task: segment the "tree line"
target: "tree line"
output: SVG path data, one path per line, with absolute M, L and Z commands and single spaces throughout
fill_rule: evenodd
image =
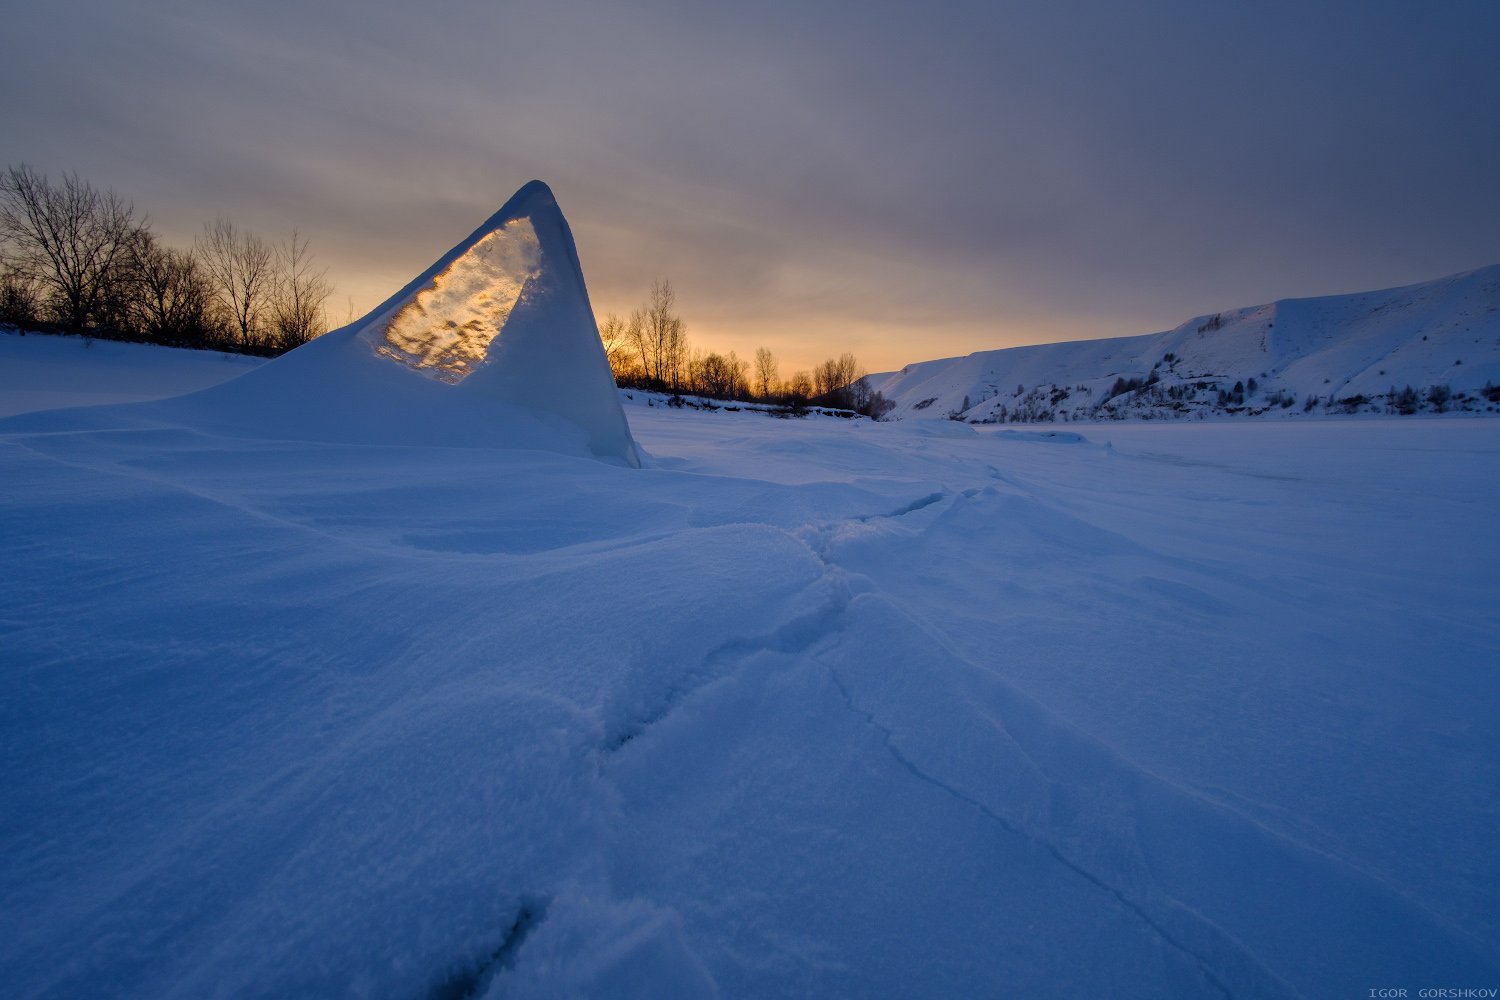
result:
M 851 352 L 824 361 L 810 371 L 796 371 L 783 380 L 778 360 L 768 347 L 757 348 L 753 359 L 742 359 L 732 350 L 725 353 L 701 350 L 690 345 L 684 321 L 676 311 L 676 293 L 668 279 L 655 280 L 645 302 L 623 319 L 615 313 L 607 314 L 598 328 L 617 386 L 730 400 L 772 403 L 797 409 L 813 404 L 858 411 L 876 417 L 891 408 L 881 395 L 869 389 L 865 373 Z
M 327 330 L 325 303 L 333 291 L 324 271 L 316 266 L 307 240 L 295 229 L 287 242 L 273 244 L 221 217 L 205 226 L 188 249 L 166 246 L 134 207 L 110 189 L 100 190 L 73 173 L 56 182 L 23 163 L 0 172 L 0 323 L 27 329 L 48 329 L 166 345 L 276 355 L 302 345 Z M 752 360 L 691 346 L 670 281 L 656 280 L 645 302 L 624 319 L 608 314 L 598 329 L 618 386 L 731 400 L 767 402 L 799 409 L 813 403 L 880 416 L 890 405 L 870 388 L 853 354 L 847 352 L 783 379 L 773 351 L 761 346 Z
M 317 268 L 307 239 L 294 229 L 289 240 L 275 245 L 221 217 L 205 227 L 189 249 L 167 247 L 151 229 L 147 218 L 112 190 L 101 190 L 72 173 L 55 182 L 25 164 L 7 167 L 0 177 L 0 322 L 27 328 L 48 328 L 106 338 L 273 355 L 298 347 L 327 330 L 325 304 L 332 291 L 324 269 Z

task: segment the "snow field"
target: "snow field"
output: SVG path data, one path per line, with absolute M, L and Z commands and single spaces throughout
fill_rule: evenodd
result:
M 497 447 L 477 433 L 455 448 L 369 433 L 352 440 L 287 439 L 184 403 L 26 415 L 0 423 L 4 784 L 0 796 L 0 972 L 13 995 L 266 996 L 1333 996 L 1392 982 L 1495 983 L 1500 960 L 1497 700 L 1500 429 L 1489 421 L 1078 427 L 1074 437 L 995 433 L 947 422 L 898 425 L 650 409 L 626 402 L 650 468 L 633 470 L 564 451 Z

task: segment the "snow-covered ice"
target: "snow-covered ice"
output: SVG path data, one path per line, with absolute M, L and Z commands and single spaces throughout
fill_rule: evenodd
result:
M 1500 761 L 1495 649 L 1500 648 L 1500 421 L 1074 427 L 1068 436 L 987 432 L 948 422 L 892 425 L 645 407 L 637 396 L 625 408 L 653 466 L 639 470 L 558 451 L 387 440 L 294 440 L 198 419 L 197 407 L 114 407 L 19 415 L 0 423 L 4 759 L 0 809 L 0 975 L 10 996 L 1308 996 L 1363 996 L 1370 987 L 1500 983 Z

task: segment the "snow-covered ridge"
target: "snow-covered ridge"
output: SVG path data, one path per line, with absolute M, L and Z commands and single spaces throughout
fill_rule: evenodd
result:
M 887 419 L 953 417 L 973 422 L 1016 422 L 1134 417 L 1197 417 L 1211 414 L 1284 415 L 1441 411 L 1500 412 L 1500 283 L 1499 265 L 1419 284 L 1378 291 L 1277 302 L 1195 317 L 1169 331 L 1139 336 L 1010 348 L 914 364 L 894 373 L 871 376 L 871 384 L 897 405 Z

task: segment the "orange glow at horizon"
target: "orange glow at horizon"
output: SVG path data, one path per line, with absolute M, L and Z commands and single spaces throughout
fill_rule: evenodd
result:
M 864 318 L 844 320 L 822 314 L 800 323 L 782 318 L 762 324 L 695 319 L 703 309 L 681 309 L 691 348 L 705 353 L 734 354 L 752 366 L 758 346 L 771 349 L 778 363 L 779 379 L 788 381 L 795 372 L 810 372 L 823 361 L 850 351 L 866 372 L 896 371 L 908 364 L 1018 346 L 1123 335 L 1119 332 L 1093 333 L 1068 324 L 1003 322 L 962 324 L 938 323 L 929 325 L 872 322 Z M 397 341 L 376 345 L 376 350 L 446 381 L 458 382 L 484 357 L 489 343 L 515 302 L 503 295 L 489 322 L 472 316 L 463 323 L 478 322 L 490 332 L 471 329 L 471 347 L 459 347 L 465 357 L 454 356 L 449 367 L 438 361 L 446 336 L 423 315 L 436 310 L 425 296 L 420 298 L 422 308 L 408 316 L 413 332 L 408 333 L 404 322 Z M 348 288 L 346 314 L 330 324 L 335 327 L 358 321 L 371 308 L 362 303 L 384 301 L 401 282 L 393 275 L 384 279 L 348 276 L 341 287 Z M 610 314 L 626 317 L 639 301 L 591 294 L 597 323 Z M 708 309 L 723 316 L 733 314 L 734 309 Z M 450 273 L 462 266 L 458 262 L 443 275 L 446 285 Z

